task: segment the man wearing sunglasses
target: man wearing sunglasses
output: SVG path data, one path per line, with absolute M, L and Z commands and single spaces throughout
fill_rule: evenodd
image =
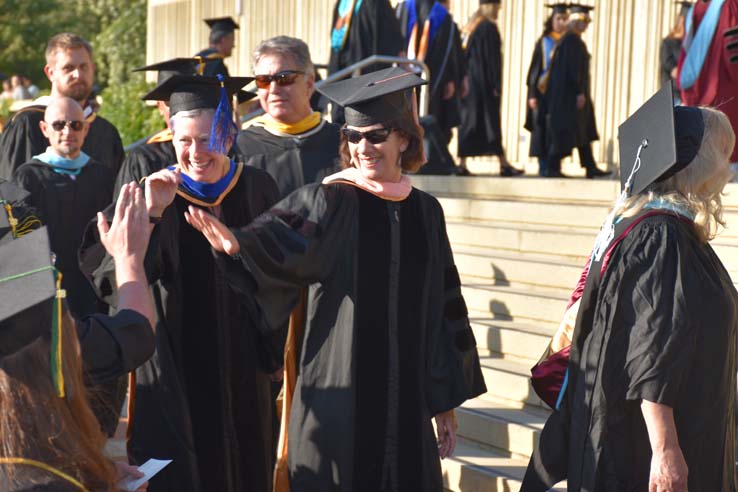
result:
M 71 33 L 61 33 L 54 36 L 48 41 L 45 54 L 47 62 L 44 71 L 51 83 L 51 97 L 43 97 L 38 99 L 31 105 L 18 112 L 4 130 L 0 139 L 0 178 L 9 179 L 18 167 L 46 149 L 49 142 L 39 127 L 46 105 L 51 98 L 60 97 L 68 97 L 78 102 L 85 109 L 84 117 L 89 123 L 89 136 L 84 145 L 84 151 L 99 162 L 117 172 L 124 158 L 124 151 L 118 131 L 111 123 L 96 114 L 92 106 L 87 103 L 91 97 L 95 71 L 92 49 L 89 43 L 79 36 Z
M 99 302 L 91 286 L 80 271 L 77 259 L 77 251 L 87 223 L 96 216 L 96 212 L 105 208 L 111 201 L 115 173 L 111 168 L 100 163 L 81 150 L 91 126 L 85 121 L 83 109 L 75 100 L 65 97 L 51 98 L 45 110 L 43 119 L 39 125 L 39 130 L 49 142 L 50 146 L 16 169 L 13 175 L 15 183 L 29 192 L 28 204 L 35 208 L 42 222 L 48 226 L 51 246 L 57 257 L 57 265 L 62 275 L 62 286 L 67 292 L 67 301 L 74 318 L 80 318 L 98 312 L 104 307 Z
M 315 73 L 308 46 L 301 40 L 285 36 L 279 36 L 260 42 L 254 53 L 253 64 L 260 105 L 266 114 L 254 121 L 250 127 L 240 133 L 237 139 L 237 152 L 242 162 L 266 170 L 276 182 L 282 198 L 306 184 L 320 181 L 338 169 L 339 127 L 323 119 L 319 112 L 313 111 L 310 102 L 314 89 Z

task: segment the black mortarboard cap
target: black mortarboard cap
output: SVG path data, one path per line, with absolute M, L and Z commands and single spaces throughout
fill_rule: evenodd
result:
M 480 0 L 479 4 L 481 5 L 488 4 L 499 4 L 501 0 Z
M 226 34 L 232 32 L 237 29 L 240 29 L 239 25 L 235 22 L 233 18 L 229 16 L 230 17 L 224 17 L 205 19 L 205 23 L 210 27 L 212 32 L 217 32 Z
M 134 69 L 133 71 L 158 71 L 157 80 L 157 84 L 161 84 L 167 79 L 175 75 L 195 75 L 199 64 L 207 61 L 200 58 L 192 57 L 194 58 L 175 58 Z
M 49 335 L 52 327 L 52 311 L 57 289 L 47 229 L 44 227 L 8 242 L 0 246 L 0 322 L 0 358 L 10 355 L 29 344 L 42 335 Z
M 700 108 L 681 106 L 674 107 L 672 83 L 668 83 L 645 103 L 619 127 L 620 171 L 621 185 L 624 190 L 634 168 L 640 147 L 640 163 L 633 175 L 630 190 L 631 196 L 640 193 L 653 183 L 667 178 L 683 169 L 693 161 L 700 147 L 704 132 L 704 122 Z
M 569 5 L 568 3 L 555 3 L 551 4 L 548 4 L 545 6 L 552 9 L 552 13 L 568 13 Z
M 589 14 L 590 11 L 594 10 L 595 7 L 586 5 L 576 4 L 569 4 L 569 9 L 571 13 L 580 13 Z
M 220 90 L 221 81 L 216 77 L 192 75 L 174 75 L 145 95 L 142 99 L 169 101 L 171 115 L 173 116 L 180 111 L 199 109 L 216 109 L 219 104 L 221 95 Z M 251 82 L 254 78 L 248 77 L 224 77 L 224 87 L 229 98 L 241 88 Z
M 335 103 L 345 108 L 345 120 L 348 125 L 359 127 L 369 126 L 390 121 L 396 118 L 411 105 L 412 89 L 427 82 L 416 75 L 401 68 L 394 67 L 373 72 L 357 77 L 347 79 L 321 86 L 318 91 Z

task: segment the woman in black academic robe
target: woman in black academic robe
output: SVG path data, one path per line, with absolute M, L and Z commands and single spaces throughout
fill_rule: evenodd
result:
M 560 408 L 547 421 L 525 477 L 521 492 L 542 492 L 566 478 L 569 491 L 639 491 L 659 490 L 735 492 L 736 380 L 736 330 L 738 323 L 738 295 L 724 266 L 708 242 L 721 222 L 720 193 L 730 178 L 729 155 L 736 138 L 725 115 L 713 109 L 686 108 L 704 117 L 704 136 L 678 142 L 677 162 L 688 168 L 675 172 L 647 169 L 654 159 L 641 163 L 643 174 L 660 176 L 642 192 L 632 196 L 615 210 L 613 238 L 620 238 L 616 245 L 593 257 L 585 283 L 571 347 L 568 376 Z M 701 149 L 682 159 L 684 149 L 692 148 L 701 141 Z M 678 136 L 681 116 L 676 114 Z
M 174 143 L 179 164 L 150 175 L 144 182 L 151 215 L 159 218 L 147 253 L 146 270 L 157 308 L 156 351 L 150 361 L 136 371 L 129 426 L 129 454 L 140 463 L 150 458 L 173 459 L 172 463 L 153 479 L 148 491 L 209 492 L 267 491 L 271 488 L 272 440 L 272 404 L 269 375 L 282 367 L 282 342 L 277 329 L 272 337 L 262 336 L 251 300 L 229 288 L 224 274 L 216 267 L 208 242 L 184 220 L 184 212 L 190 206 L 208 210 L 233 227 L 244 227 L 278 200 L 278 188 L 266 172 L 230 160 L 225 153 L 236 135 L 229 118 L 227 98 L 221 98 L 219 113 L 211 109 L 219 103 L 220 81 L 211 77 L 173 75 L 169 90 L 159 95 L 169 100 L 173 117 Z M 114 304 L 117 293 L 112 287 L 115 269 L 109 258 L 102 257 L 96 229 L 89 227 L 80 256 L 101 295 Z M 234 78 L 224 80 L 228 91 L 233 92 L 246 83 Z M 207 133 L 227 136 L 221 144 L 208 144 Z
M 452 411 L 464 401 L 485 391 L 474 340 L 447 236 L 441 206 L 435 198 L 410 186 L 408 178 L 400 176 L 399 158 L 403 170 L 414 171 L 422 164 L 422 131 L 413 118 L 409 95 L 402 95 L 405 109 L 397 112 L 397 102 L 388 113 L 360 119 L 352 106 L 346 108 L 347 128 L 353 140 L 359 131 L 376 141 L 373 145 L 359 135 L 359 144 L 348 143 L 346 133 L 341 139 L 345 170 L 319 183 L 298 189 L 246 228 L 227 229 L 212 217 L 193 209 L 188 220 L 209 238 L 218 253 L 218 263 L 238 290 L 254 293 L 266 325 L 281 326 L 297 303 L 300 288 L 308 288 L 305 330 L 300 349 L 297 377 L 289 419 L 289 478 L 291 492 L 323 491 L 443 491 L 439 458 L 449 455 L 455 438 Z M 355 82 L 359 87 L 378 87 L 402 77 L 423 81 L 397 67 L 320 88 L 329 98 L 342 100 L 334 93 Z M 439 441 L 434 435 L 431 419 L 435 416 L 439 427 Z M 365 103 L 373 109 L 382 102 Z

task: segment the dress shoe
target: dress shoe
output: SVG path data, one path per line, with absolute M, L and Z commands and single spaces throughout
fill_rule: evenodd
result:
M 565 175 L 559 171 L 549 171 L 546 177 L 561 178 L 569 178 L 569 176 Z
M 500 172 L 500 176 L 503 177 L 513 177 L 518 176 L 524 173 L 524 171 L 519 169 L 517 169 L 511 166 L 507 166 L 505 167 L 501 167 Z
M 587 167 L 586 170 L 586 178 L 588 179 L 592 179 L 597 177 L 601 177 L 608 176 L 612 174 L 612 171 L 603 171 L 599 169 L 596 167 Z

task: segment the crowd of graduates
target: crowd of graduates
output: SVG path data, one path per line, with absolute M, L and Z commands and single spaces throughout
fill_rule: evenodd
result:
M 398 55 L 425 62 L 431 74 L 426 81 L 413 68 L 374 66 L 353 77 L 316 86 L 316 71 L 306 42 L 282 35 L 261 41 L 252 53 L 252 75 L 231 77 L 224 60 L 231 54 L 238 24 L 230 17 L 210 19 L 209 47 L 193 56 L 166 60 L 138 69 L 157 72 L 157 85 L 141 97 L 156 104 L 165 128 L 125 153 L 117 130 L 90 105 L 95 69 L 92 46 L 77 34 L 61 33 L 48 40 L 45 56 L 52 93 L 15 114 L 0 137 L 0 488 L 11 492 L 149 490 L 154 492 L 267 491 L 443 491 L 440 460 L 452 455 L 456 442 L 455 408 L 487 391 L 439 201 L 412 186 L 410 175 L 444 157 L 454 127 L 459 126 L 458 156 L 499 155 L 503 177 L 522 174 L 506 161 L 501 134 L 501 41 L 496 22 L 500 1 L 483 0 L 467 25 L 459 30 L 442 2 L 407 0 L 394 9 L 383 0 L 338 1 L 335 6 L 329 69 L 332 73 L 374 54 Z M 735 490 L 736 290 L 708 242 L 723 223 L 720 195 L 731 174 L 728 166 L 736 139 L 727 116 L 714 108 L 676 107 L 669 83 L 621 127 L 622 194 L 605 223 L 567 309 L 567 318 L 577 320 L 556 333 L 549 353 L 570 362 L 563 372 L 542 361 L 546 389 L 541 396 L 554 408 L 529 467 L 522 490 L 538 491 L 568 478 L 570 490 Z M 596 167 L 590 143 L 597 139 L 587 49 L 582 39 L 593 7 L 556 3 L 535 49 L 528 76 L 527 121 L 542 177 L 561 177 L 561 160 L 577 149 L 588 179 L 607 174 Z M 113 463 L 102 452 L 107 438 L 115 434 L 127 395 L 127 462 Z M 237 107 L 254 100 L 264 112 L 241 129 Z M 137 467 L 153 459 L 172 460 L 158 475 L 147 477 Z M 681 77 L 682 98 L 688 101 L 701 73 Z M 418 117 L 418 90 L 425 85 L 429 94 L 429 116 Z M 711 7 L 695 6 L 692 19 L 718 22 Z M 316 91 L 333 105 L 331 121 L 323 114 Z M 678 66 L 692 66 L 684 52 Z

